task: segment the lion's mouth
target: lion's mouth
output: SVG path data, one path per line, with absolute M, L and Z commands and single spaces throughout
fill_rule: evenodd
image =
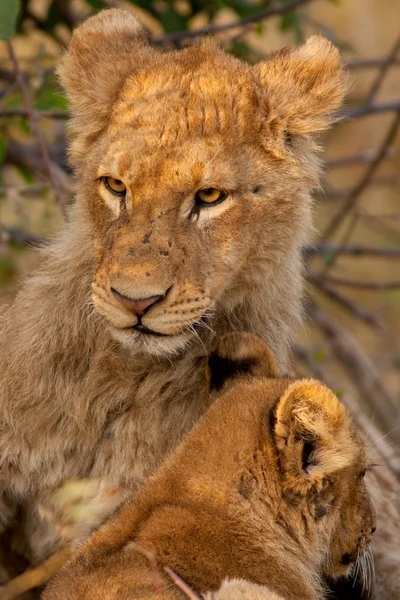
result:
M 170 334 L 166 334 L 149 329 L 148 327 L 140 323 L 137 324 L 133 326 L 132 325 L 132 329 L 141 333 L 142 334 L 154 336 L 159 337 L 172 337 L 174 336 Z

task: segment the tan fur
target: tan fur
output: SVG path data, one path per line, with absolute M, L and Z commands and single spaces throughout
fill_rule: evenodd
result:
M 175 451 L 160 468 L 137 497 L 123 506 L 120 512 L 94 534 L 55 578 L 43 595 L 43 600 L 111 600 L 161 597 L 167 599 L 185 597 L 172 583 L 164 567 L 170 567 L 198 594 L 219 590 L 216 597 L 274 600 L 317 600 L 323 597 L 322 574 L 334 576 L 345 574 L 360 555 L 368 549 L 375 521 L 374 513 L 364 482 L 368 461 L 366 451 L 345 408 L 331 391 L 315 380 L 294 380 L 268 376 L 269 366 L 262 353 L 257 356 L 260 340 L 249 354 L 249 335 L 245 335 L 243 347 L 240 334 L 231 334 L 231 342 L 220 360 L 210 362 L 211 371 L 216 368 L 220 373 L 226 366 L 228 379 L 212 406 Z M 156 570 L 149 560 L 148 553 L 155 555 Z M 249 583 L 226 583 L 235 578 Z M 237 362 L 237 370 L 229 368 Z
M 100 12 L 76 30 L 59 72 L 71 104 L 71 160 L 78 176 L 79 192 L 67 225 L 42 252 L 44 258 L 38 270 L 22 285 L 13 305 L 2 314 L 0 330 L 0 395 L 1 417 L 0 460 L 0 530 L 11 525 L 25 534 L 18 549 L 35 564 L 60 545 L 45 517 L 52 492 L 70 478 L 101 478 L 109 488 L 137 490 L 209 405 L 204 365 L 215 334 L 241 329 L 256 333 L 269 343 L 282 370 L 288 369 L 290 348 L 301 314 L 302 278 L 301 248 L 310 233 L 310 192 L 318 183 L 317 147 L 310 134 L 329 126 L 329 113 L 342 101 L 345 79 L 337 50 L 326 39 L 313 37 L 298 49 L 284 49 L 254 68 L 220 51 L 211 39 L 182 51 L 163 54 L 148 46 L 143 29 L 131 15 L 117 10 Z M 112 285 L 132 299 L 169 293 L 143 316 L 144 325 L 168 336 L 154 337 L 131 330 L 137 319 L 111 293 Z M 219 186 L 229 194 L 220 205 L 193 211 L 194 194 L 201 186 Z M 104 187 L 102 176 L 120 177 L 128 189 L 125 201 L 119 200 Z

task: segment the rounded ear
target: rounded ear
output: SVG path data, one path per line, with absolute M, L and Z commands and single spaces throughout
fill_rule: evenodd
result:
M 313 486 L 323 483 L 324 478 L 347 467 L 356 459 L 360 447 L 355 435 L 351 416 L 333 392 L 317 380 L 303 380 L 293 383 L 279 400 L 275 410 L 274 435 L 280 457 L 280 462 L 285 483 L 290 488 L 301 493 L 306 493 Z
M 273 377 L 279 373 L 273 356 L 267 345 L 259 338 L 255 335 L 243 332 L 233 332 L 225 335 L 218 339 L 209 358 L 207 369 L 207 377 L 211 389 L 221 389 L 226 381 L 242 374 L 258 376 Z
M 265 125 L 266 145 L 275 142 L 277 154 L 290 136 L 307 135 L 327 129 L 331 123 L 330 114 L 341 105 L 348 85 L 348 78 L 343 66 L 338 49 L 330 42 L 322 36 L 312 36 L 299 48 L 285 48 L 273 54 L 267 59 L 254 67 L 255 73 L 265 91 L 264 95 L 268 109 Z
M 107 124 L 111 108 L 128 76 L 139 69 L 155 51 L 148 46 L 147 33 L 136 18 L 128 12 L 116 9 L 108 9 L 100 12 L 87 20 L 74 31 L 69 47 L 58 69 L 58 74 L 71 104 L 71 135 L 78 133 L 93 140 Z M 74 148 L 72 148 L 72 158 L 74 158 Z

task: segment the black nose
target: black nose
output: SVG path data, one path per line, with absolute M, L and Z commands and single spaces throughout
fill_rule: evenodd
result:
M 376 530 L 376 526 L 373 526 L 371 529 L 371 534 L 374 534 Z
M 156 295 L 146 298 L 129 298 L 123 295 L 113 288 L 110 289 L 114 295 L 121 303 L 126 309 L 135 314 L 141 316 L 152 306 L 164 297 L 164 295 Z

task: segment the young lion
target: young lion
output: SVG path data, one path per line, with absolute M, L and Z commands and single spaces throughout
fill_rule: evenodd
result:
M 203 368 L 214 337 L 238 329 L 254 332 L 268 342 L 282 369 L 288 368 L 289 350 L 301 313 L 302 278 L 301 247 L 308 238 L 311 207 L 310 191 L 318 184 L 318 163 L 312 134 L 326 129 L 344 94 L 345 78 L 338 51 L 325 38 L 312 37 L 298 49 L 284 49 L 253 67 L 226 54 L 210 40 L 177 52 L 162 53 L 148 45 L 144 30 L 133 16 L 117 9 L 101 12 L 77 28 L 59 71 L 71 105 L 71 157 L 80 189 L 64 230 L 42 251 L 43 263 L 20 290 L 12 306 L 0 318 L 0 532 L 11 526 L 18 534 L 19 550 L 35 565 L 59 547 L 60 540 L 44 517 L 50 497 L 67 479 L 98 478 L 123 496 L 125 489 L 137 490 L 210 404 Z
M 42 596 L 43 600 L 133 600 L 148 598 L 180 599 L 184 597 L 163 568 L 168 566 L 199 594 L 220 589 L 216 596 L 218 600 L 238 598 L 273 600 L 317 600 L 325 597 L 321 574 L 337 577 L 345 574 L 358 557 L 367 552 L 375 528 L 374 513 L 364 482 L 368 461 L 365 448 L 346 409 L 331 391 L 318 381 L 280 378 L 267 348 L 261 340 L 249 334 L 231 334 L 222 338 L 210 361 L 211 385 L 223 388 L 215 402 L 177 449 L 163 464 L 138 496 L 127 504 L 89 539 L 72 560 L 54 579 Z M 149 553 L 155 557 L 156 569 L 149 559 Z M 246 581 L 224 583 L 235 578 Z

